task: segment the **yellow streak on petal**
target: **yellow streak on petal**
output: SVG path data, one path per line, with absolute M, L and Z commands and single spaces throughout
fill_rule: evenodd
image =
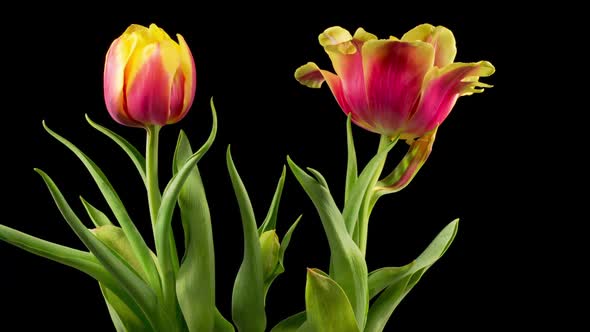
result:
M 324 47 L 327 52 L 338 52 L 344 54 L 353 54 L 356 52 L 356 48 L 352 42 L 353 37 L 348 31 L 338 26 L 337 26 L 326 29 L 318 38 L 320 45 Z
M 366 42 L 370 40 L 374 40 L 378 39 L 376 35 L 366 32 L 363 28 L 359 27 L 356 31 L 353 37 L 354 39 Z
M 320 88 L 325 79 L 322 74 L 319 67 L 313 62 L 308 62 L 308 63 L 299 67 L 295 72 L 295 79 L 301 84 L 311 88 Z
M 428 42 L 428 38 L 432 35 L 435 29 L 434 25 L 428 24 L 421 24 L 412 29 L 404 34 L 401 39 L 403 41 L 424 41 Z
M 180 67 L 185 76 L 184 95 L 184 108 L 188 107 L 189 102 L 193 97 L 193 93 L 196 82 L 194 81 L 196 69 L 194 65 L 194 60 L 191 53 L 189 48 L 184 38 L 180 34 L 176 34 L 179 41 L 180 59 Z

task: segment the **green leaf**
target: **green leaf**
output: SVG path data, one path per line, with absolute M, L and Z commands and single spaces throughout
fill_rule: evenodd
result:
M 354 141 L 352 133 L 351 122 L 351 113 L 349 113 L 346 124 L 347 140 L 347 167 L 345 187 L 345 205 L 347 205 L 351 191 L 352 191 L 358 177 L 357 160 L 355 149 Z
M 109 219 L 103 212 L 99 210 L 89 203 L 82 197 L 80 195 L 80 199 L 86 210 L 93 223 L 96 227 L 108 225 L 113 225 L 111 221 Z
M 368 305 L 367 267 L 363 256 L 346 229 L 342 215 L 327 188 L 306 173 L 288 157 L 288 163 L 293 173 L 314 204 L 318 212 L 330 246 L 332 267 L 331 276 L 343 289 L 353 308 L 360 330 L 364 327 Z
M 263 233 L 272 229 L 276 229 L 276 225 L 279 207 L 280 202 L 285 180 L 286 174 L 286 167 L 284 166 L 276 188 L 273 198 L 266 217 L 262 224 L 258 230 L 259 236 Z
M 346 295 L 340 286 L 322 272 L 315 269 L 308 269 L 306 289 L 306 306 L 307 320 L 311 326 L 315 331 L 330 332 L 360 332 L 352 307 Z
M 270 332 L 296 332 L 306 321 L 306 312 L 302 311 L 283 320 L 272 328 Z
M 136 256 L 140 261 L 143 269 L 147 274 L 150 287 L 157 292 L 160 290 L 160 283 L 156 266 L 151 256 L 149 248 L 129 216 L 122 202 L 112 186 L 104 174 L 98 166 L 79 149 L 73 144 L 47 127 L 44 121 L 43 126 L 48 133 L 68 148 L 79 158 L 90 173 L 122 228 L 130 243 Z
M 215 319 L 213 332 L 234 332 L 235 330 L 232 324 L 223 317 L 220 312 L 216 309 Z
M 149 324 L 145 316 L 139 317 L 137 315 L 134 311 L 129 308 L 129 306 L 106 287 L 99 283 L 100 288 L 106 303 L 110 315 L 117 332 L 155 332 Z
M 382 332 L 391 315 L 397 306 L 403 299 L 413 288 L 427 270 L 446 252 L 456 235 L 458 228 L 458 219 L 456 219 L 443 229 L 423 252 L 410 266 L 408 270 L 400 280 L 399 275 L 392 275 L 391 283 L 379 296 L 372 305 L 369 311 L 365 332 Z
M 356 225 L 362 203 L 367 191 L 371 189 L 369 187 L 377 172 L 380 171 L 389 152 L 397 142 L 397 140 L 393 140 L 388 144 L 370 160 L 361 174 L 355 182 L 350 191 L 349 195 L 342 213 L 346 228 L 348 233 L 352 235 Z
M 136 167 L 144 183 L 146 183 L 146 165 L 144 156 L 130 143 L 126 139 L 112 131 L 98 124 L 91 120 L 86 113 L 85 117 L 88 123 L 94 128 L 108 137 L 121 147 L 123 150 L 129 157 L 132 161 Z
M 251 332 L 264 331 L 266 326 L 266 316 L 264 308 L 264 286 L 262 262 L 258 235 L 255 218 L 252 206 L 245 187 L 238 173 L 231 156 L 230 148 L 228 145 L 226 160 L 227 158 L 227 165 L 234 191 L 239 205 L 243 228 L 244 238 L 244 251 L 243 260 L 235 280 L 232 297 L 232 318 L 239 331 L 246 331 Z
M 163 193 L 156 223 L 155 239 L 156 247 L 162 282 L 163 296 L 163 306 L 172 310 L 176 310 L 176 276 L 173 262 L 175 258 L 171 249 L 170 242 L 172 231 L 171 221 L 176 203 L 187 179 L 198 162 L 210 148 L 215 138 L 217 131 L 217 120 L 216 111 L 213 102 L 211 98 L 212 121 L 213 119 L 212 129 L 208 138 L 198 151 L 189 157 L 184 164 L 172 178 L 167 185 Z
M 373 298 L 386 288 L 392 284 L 396 283 L 409 274 L 416 262 L 411 263 L 401 267 L 387 267 L 378 269 L 369 273 L 368 279 L 369 291 L 369 296 L 371 300 Z
M 210 213 L 202 180 L 197 166 L 195 165 L 190 173 L 181 190 L 178 197 L 178 203 L 180 208 L 185 240 L 185 253 L 176 278 L 176 291 L 178 301 L 189 331 L 212 331 L 215 323 L 216 308 L 215 303 L 215 276 L 214 249 Z M 192 155 L 192 150 L 189 140 L 182 130 L 179 135 L 173 162 L 173 173 L 177 174 L 180 169 Z
M 109 296 L 108 291 L 109 293 L 108 289 L 99 283 L 99 286 L 104 299 L 110 316 L 114 326 L 117 332 L 128 332 L 127 329 L 119 316 L 117 312 L 114 308 L 110 303 L 108 298 Z
M 66 221 L 84 244 L 94 255 L 106 269 L 114 277 L 136 302 L 146 314 L 153 326 L 158 326 L 160 316 L 157 309 L 157 299 L 155 294 L 143 280 L 123 261 L 89 231 L 82 223 L 71 208 L 51 178 L 45 173 L 38 169 L 34 170 L 41 175 L 53 197 L 58 208 Z
M 265 299 L 267 294 L 270 287 L 276 278 L 285 271 L 284 262 L 284 256 L 287 248 L 290 242 L 291 236 L 300 220 L 302 216 L 300 215 L 288 230 L 284 237 L 282 242 L 280 243 L 280 247 L 278 253 L 278 263 L 269 278 L 265 276 L 264 289 Z
M 100 263 L 91 253 L 78 250 L 63 246 L 31 236 L 0 224 L 0 240 L 4 241 L 31 253 L 74 268 L 88 275 L 109 289 L 126 303 L 131 304 L 130 309 L 134 311 L 137 315 L 142 315 L 142 311 L 128 294 L 114 278 Z

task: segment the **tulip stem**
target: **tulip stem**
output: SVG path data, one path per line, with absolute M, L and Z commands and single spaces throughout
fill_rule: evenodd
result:
M 152 226 L 154 230 L 161 199 L 161 194 L 158 179 L 158 156 L 159 134 L 161 127 L 156 125 L 157 126 L 149 126 L 146 128 L 147 132 L 146 153 L 146 182 L 150 215 Z
M 370 215 L 374 206 L 371 201 L 373 194 L 373 189 L 380 177 L 386 162 L 386 158 L 385 157 L 378 167 L 372 179 L 367 191 L 363 197 L 363 202 L 359 214 L 359 248 L 364 257 L 366 255 L 366 251 L 368 235 L 368 226 Z M 385 150 L 392 141 L 396 144 L 398 138 L 393 139 L 387 136 L 382 135 L 378 146 L 377 153 L 378 154 Z

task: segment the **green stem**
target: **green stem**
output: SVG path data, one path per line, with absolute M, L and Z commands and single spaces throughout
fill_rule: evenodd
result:
M 159 135 L 161 127 L 156 125 L 146 127 L 147 134 L 146 151 L 146 182 L 149 208 L 154 240 L 157 238 L 156 223 L 161 203 L 162 196 L 159 188 L 158 165 Z M 171 231 L 168 237 L 168 245 L 170 248 L 170 256 L 174 274 L 177 273 L 179 266 L 178 257 L 174 235 Z M 161 253 L 157 252 L 158 256 Z
M 359 236 L 359 248 L 364 257 L 366 255 L 366 251 L 368 234 L 368 226 L 370 215 L 374 206 L 374 201 L 372 204 L 371 200 L 373 196 L 373 189 L 380 177 L 386 161 L 386 157 L 379 165 L 363 198 L 363 202 L 359 214 L 359 223 L 357 224 Z M 393 141 L 397 141 L 399 139 L 397 138 L 392 139 L 382 134 L 378 147 L 377 154 L 381 152 Z
M 146 153 L 146 182 L 150 215 L 152 226 L 154 230 L 161 199 L 161 193 L 159 188 L 158 175 L 158 150 L 160 126 L 150 126 L 146 128 L 147 132 Z

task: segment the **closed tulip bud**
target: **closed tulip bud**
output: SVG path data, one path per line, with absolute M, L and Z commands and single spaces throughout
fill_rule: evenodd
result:
M 106 56 L 104 72 L 104 95 L 106 106 L 112 118 L 119 123 L 128 126 L 136 127 L 161 126 L 178 122 L 186 115 L 194 99 L 196 84 L 196 70 L 192 55 L 183 37 L 177 33 L 178 42 L 172 40 L 166 32 L 152 23 L 149 28 L 139 25 L 132 25 L 118 38 L 111 45 Z
M 265 280 L 273 276 L 274 272 L 276 268 L 279 263 L 279 254 L 280 246 L 279 239 L 277 235 L 275 230 L 271 230 L 263 233 L 260 236 L 261 255 L 263 268 L 263 276 Z

